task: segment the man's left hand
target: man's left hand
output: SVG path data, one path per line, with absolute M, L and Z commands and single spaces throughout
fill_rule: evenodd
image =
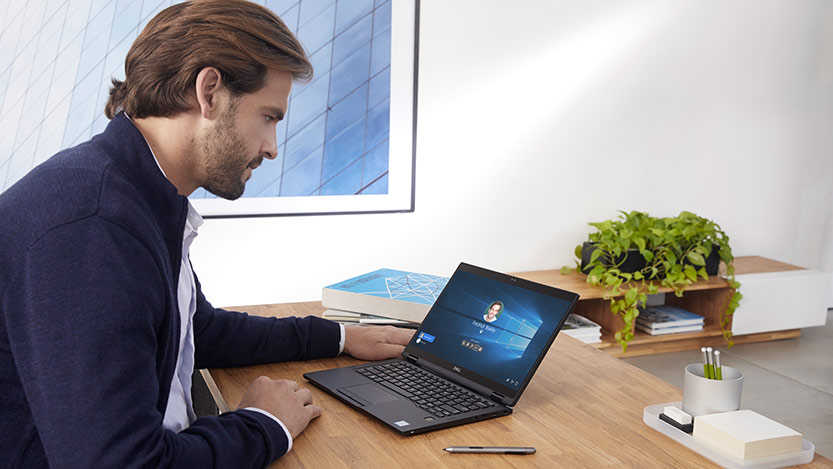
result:
M 400 357 L 405 345 L 409 342 L 415 331 L 411 329 L 398 328 L 391 326 L 346 326 L 345 333 L 344 353 L 363 360 L 379 360 Z

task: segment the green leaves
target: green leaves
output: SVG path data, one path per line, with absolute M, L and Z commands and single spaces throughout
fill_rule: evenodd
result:
M 645 304 L 648 294 L 658 294 L 660 286 L 673 290 L 676 296 L 682 296 L 686 288 L 699 280 L 709 280 L 709 275 L 705 271 L 706 260 L 714 249 L 718 249 L 718 255 L 726 266 L 727 282 L 734 292 L 720 321 L 722 331 L 731 345 L 731 333 L 728 329 L 731 321 L 731 315 L 738 306 L 741 297 L 737 290 L 740 286 L 734 277 L 733 258 L 728 237 L 718 224 L 688 211 L 682 211 L 675 217 L 658 218 L 639 211 L 619 211 L 618 217 L 588 224 L 597 230 L 588 235 L 588 240 L 593 243 L 594 249 L 589 256 L 590 264 L 582 265 L 577 262 L 576 272 L 582 267 L 591 269 L 586 280 L 589 284 L 604 288 L 604 298 L 609 299 L 611 312 L 620 316 L 625 324 L 622 329 L 616 332 L 615 337 L 626 352 L 628 342 L 633 338 L 633 321 L 638 315 L 637 304 Z M 645 261 L 645 267 L 633 272 L 621 272 L 624 265 L 629 264 L 637 251 Z M 584 248 L 579 244 L 574 251 L 576 258 L 581 260 Z M 573 273 L 573 268 L 563 267 L 561 273 Z
M 596 248 L 591 254 L 590 260 L 590 264 L 592 264 L 599 259 L 603 252 L 602 249 L 601 249 Z
M 646 250 L 646 242 L 645 238 L 637 238 L 633 240 L 634 244 L 638 247 L 639 251 L 643 254 L 644 257 Z
M 630 288 L 625 294 L 625 300 L 626 304 L 631 305 L 635 304 L 638 294 L 638 289 L 636 288 Z
M 605 267 L 601 265 L 597 265 L 589 272 L 587 279 L 587 283 L 594 285 L 601 285 L 602 277 L 605 272 Z
M 699 266 L 704 266 L 706 263 L 705 259 L 702 254 L 692 251 L 687 254 L 687 259 L 693 264 Z
M 686 277 L 692 282 L 696 282 L 697 280 L 697 272 L 694 267 L 690 265 L 686 265 L 684 271 Z

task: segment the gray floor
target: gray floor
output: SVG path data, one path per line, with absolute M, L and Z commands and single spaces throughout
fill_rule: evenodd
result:
M 817 453 L 833 459 L 833 310 L 829 310 L 826 326 L 803 329 L 800 338 L 752 344 L 735 345 L 731 349 L 720 347 L 724 364 L 739 369 L 744 375 L 741 408 L 754 410 L 803 434 L 804 438 L 814 443 Z M 702 362 L 699 350 L 629 358 L 624 360 L 682 389 L 683 371 L 686 364 Z

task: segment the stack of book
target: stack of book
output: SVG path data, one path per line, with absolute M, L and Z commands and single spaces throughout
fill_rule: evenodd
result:
M 638 317 L 636 319 L 636 328 L 651 335 L 658 335 L 676 333 L 700 331 L 703 330 L 704 321 L 703 317 L 678 307 L 665 305 L 659 306 L 652 306 L 645 308 L 640 308 Z
M 570 314 L 562 327 L 561 332 L 585 343 L 597 343 L 601 342 L 601 326 L 598 324 L 582 316 L 575 314 Z
M 380 269 L 325 287 L 322 292 L 322 305 L 328 309 L 322 316 L 346 324 L 388 324 L 406 327 L 416 327 L 424 318 L 447 283 L 448 278 L 439 276 L 389 269 Z

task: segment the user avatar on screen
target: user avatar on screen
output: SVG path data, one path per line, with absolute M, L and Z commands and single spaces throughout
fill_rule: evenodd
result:
M 502 301 L 493 301 L 484 313 L 483 318 L 486 322 L 490 323 L 495 321 L 499 318 L 503 311 L 504 307 Z

